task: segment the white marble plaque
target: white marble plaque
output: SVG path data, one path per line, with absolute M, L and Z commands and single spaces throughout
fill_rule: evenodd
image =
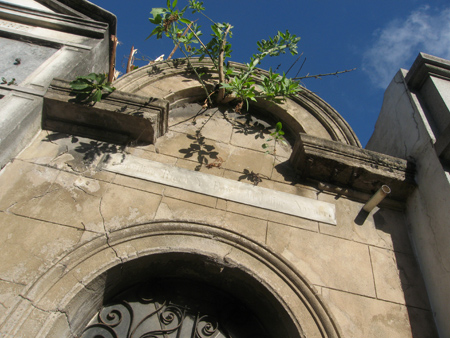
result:
M 108 171 L 142 179 L 183 189 L 248 205 L 322 222 L 336 225 L 335 205 L 329 203 L 287 193 L 277 191 L 211 175 L 180 168 L 165 164 L 124 154 L 112 154 L 102 165 L 102 169 Z

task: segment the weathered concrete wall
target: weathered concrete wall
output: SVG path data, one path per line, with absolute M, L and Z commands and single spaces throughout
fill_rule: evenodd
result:
M 362 223 L 355 221 L 365 201 L 325 192 L 312 185 L 299 182 L 295 172 L 288 161 L 292 147 L 278 144 L 276 154 L 266 154 L 262 146 L 273 123 L 255 113 L 247 125 L 240 114 L 232 113 L 225 115 L 217 109 L 204 110 L 193 104 L 172 110 L 169 116 L 169 132 L 152 145 L 131 145 L 124 147 L 89 139 L 45 131 L 0 174 L 0 182 L 4 192 L 0 199 L 2 243 L 0 273 L 2 302 L 0 331 L 4 337 L 39 337 L 44 336 L 59 337 L 77 334 L 96 309 L 94 300 L 102 297 L 104 283 L 94 282 L 104 271 L 145 256 L 162 247 L 170 251 L 180 247 L 199 252 L 212 251 L 220 262 L 239 262 L 236 249 L 223 247 L 215 232 L 224 231 L 233 233 L 237 240 L 247 240 L 285 261 L 292 271 L 303 276 L 329 313 L 342 337 L 434 337 L 432 317 L 418 268 L 410 246 L 403 214 L 399 209 L 377 208 Z M 312 201 L 323 201 L 335 206 L 337 224 L 333 225 L 231 201 L 137 178 L 132 169 L 124 175 L 102 169 L 103 155 L 115 155 L 154 161 L 173 167 L 188 169 L 193 174 L 202 173 L 240 183 L 305 197 Z M 186 234 L 168 242 L 171 227 L 177 229 L 175 224 L 181 224 L 182 228 L 202 225 L 209 242 L 198 242 Z M 299 307 L 298 319 L 307 337 L 323 336 Z M 158 228 L 167 223 L 165 240 L 151 241 L 147 235 Z M 280 284 L 280 293 L 294 309 L 297 297 Z M 84 307 L 74 304 L 70 297 L 87 301 Z M 127 273 L 125 269 L 114 281 L 126 279 Z M 74 297 L 83 292 L 89 292 L 89 298 Z M 268 278 L 268 272 L 260 272 L 260 280 Z M 250 267 L 257 270 L 258 263 L 250 263 Z
M 436 146 L 440 140 L 448 140 L 449 111 L 448 106 L 448 90 L 449 78 L 445 79 L 445 71 L 450 69 L 448 61 L 424 55 L 420 55 L 409 73 L 405 71 L 399 71 L 386 91 L 382 109 L 372 137 L 367 144 L 367 148 L 403 158 L 408 158 L 416 163 L 416 176 L 417 188 L 407 201 L 407 220 L 410 225 L 411 236 L 418 259 L 427 287 L 439 332 L 441 337 L 450 336 L 450 326 L 448 320 L 450 312 L 450 289 L 450 248 L 448 241 L 450 234 L 448 223 L 450 216 L 450 177 L 445 165 L 446 160 L 444 151 L 440 158 Z M 421 68 L 428 63 L 434 63 L 434 70 Z

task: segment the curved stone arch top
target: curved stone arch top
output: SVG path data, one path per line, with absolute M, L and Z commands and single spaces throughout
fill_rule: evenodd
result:
M 294 134 L 304 133 L 321 138 L 340 142 L 353 146 L 362 147 L 356 135 L 341 115 L 323 100 L 304 87 L 297 95 L 291 97 L 282 104 L 277 104 L 263 100 L 251 104 L 274 116 L 276 120 L 283 121 L 285 128 Z M 145 66 L 127 74 L 116 81 L 115 86 L 118 90 L 142 96 L 163 99 L 169 101 L 170 108 L 176 108 L 184 103 L 200 101 L 205 99 L 206 95 L 205 91 L 193 72 L 187 70 L 187 64 L 185 60 L 176 59 L 169 61 L 163 61 Z M 210 60 L 205 59 L 200 62 L 195 58 L 191 62 L 194 67 L 199 69 L 207 86 L 211 89 L 218 83 L 218 76 Z M 236 69 L 241 69 L 246 66 L 238 63 L 230 62 L 230 66 Z M 260 74 L 268 74 L 263 70 L 259 70 Z
M 205 224 L 180 222 L 157 222 L 138 225 L 111 233 L 107 241 L 101 236 L 94 239 L 69 253 L 49 269 L 23 294 L 22 301 L 10 315 L 15 317 L 19 323 L 11 332 L 33 324 L 32 313 L 34 309 L 44 310 L 50 314 L 38 337 L 64 337 L 79 336 L 87 323 L 109 298 L 132 285 L 153 277 L 162 269 L 155 267 L 152 262 L 159 261 L 161 266 L 172 266 L 178 259 L 181 263 L 177 269 L 162 272 L 172 278 L 172 271 L 178 271 L 176 277 L 185 275 L 190 278 L 204 279 L 200 282 L 216 283 L 221 280 L 227 281 L 218 287 L 231 284 L 232 290 L 241 289 L 232 296 L 242 297 L 252 292 L 256 295 L 249 301 L 260 300 L 256 307 L 272 309 L 271 316 L 277 316 L 280 327 L 287 331 L 282 336 L 291 338 L 334 337 L 343 337 L 330 313 L 310 284 L 288 261 L 257 242 L 231 231 Z M 191 268 L 184 263 L 192 260 L 185 257 L 195 257 L 198 264 Z M 272 324 L 272 317 L 262 319 Z

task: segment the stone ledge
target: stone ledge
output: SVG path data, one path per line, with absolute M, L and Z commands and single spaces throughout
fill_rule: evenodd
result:
M 76 103 L 69 82 L 64 80 L 54 79 L 44 97 L 42 120 L 42 128 L 49 130 L 87 137 L 104 141 L 123 144 L 132 141 L 137 141 L 147 143 L 152 143 L 166 132 L 168 127 L 168 101 L 152 98 L 147 98 L 118 91 L 112 93 L 94 105 Z
M 63 32 L 99 39 L 104 38 L 106 32 L 108 28 L 108 23 L 103 21 L 109 21 L 110 24 L 115 23 L 116 19 L 111 17 L 108 12 L 100 10 L 97 6 L 90 4 L 89 14 L 83 18 L 79 17 L 81 13 L 68 16 L 57 13 L 38 11 L 11 3 L 0 3 L 1 12 L 0 13 L 0 18 L 12 21 L 20 24 L 51 29 Z M 89 17 L 94 17 L 102 21 L 94 21 Z M 50 4 L 55 4 L 55 1 L 51 1 Z M 88 11 L 87 8 L 83 10 Z
M 427 79 L 431 76 L 436 76 L 445 79 L 450 80 L 450 61 L 430 55 L 424 53 L 420 53 L 416 59 L 407 74 L 405 80 L 411 90 L 420 90 Z
M 414 165 L 408 161 L 361 148 L 323 139 L 300 133 L 291 155 L 290 162 L 303 178 L 313 179 L 346 187 L 359 191 L 371 194 L 375 192 L 384 184 L 388 185 L 393 193 L 389 196 L 397 200 L 405 200 L 415 187 L 414 176 Z

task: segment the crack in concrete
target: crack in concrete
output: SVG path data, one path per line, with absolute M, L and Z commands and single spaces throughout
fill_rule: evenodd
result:
M 18 217 L 22 217 L 28 219 L 37 221 L 51 224 L 60 226 L 67 227 L 79 231 L 82 230 L 78 227 L 71 225 L 54 222 L 45 219 L 41 219 L 29 216 L 16 213 L 12 212 L 9 212 L 10 214 Z M 95 234 L 102 234 L 99 232 L 95 231 L 86 229 L 85 231 Z
M 93 197 L 97 197 L 97 196 L 86 191 L 86 190 L 75 184 L 73 184 L 74 187 L 80 190 L 86 194 Z
M 230 248 L 228 252 L 224 255 L 223 260 L 224 263 L 229 264 L 231 263 L 228 259 L 227 257 L 230 255 L 233 249 L 234 248 Z
M 89 285 L 84 283 L 83 281 L 79 279 L 74 276 L 79 284 L 80 284 L 87 290 L 91 292 L 95 295 L 95 294 L 99 291 L 91 287 L 89 287 Z
M 13 214 L 13 212 L 8 211 L 15 206 L 15 205 L 19 203 L 17 202 L 15 202 L 9 206 L 5 211 L 6 213 L 10 213 Z
M 67 148 L 62 152 L 54 157 L 50 162 L 49 160 L 49 164 L 55 161 L 56 159 L 69 152 L 68 146 L 66 145 L 65 147 Z
M 380 240 L 384 243 L 384 246 L 381 246 L 385 248 L 392 249 L 393 251 L 393 245 L 387 242 L 385 238 L 382 237 L 380 232 L 384 231 L 376 228 L 375 229 L 375 233 L 379 239 Z M 375 245 L 373 246 L 380 246 L 379 244 Z M 392 234 L 390 234 L 391 236 L 392 239 Z M 357 242 L 359 241 L 354 241 Z
M 34 308 L 38 310 L 46 313 L 51 312 L 55 312 L 53 311 L 44 309 L 39 307 L 30 299 L 24 295 L 22 294 L 17 295 L 24 300 L 30 303 L 30 305 Z
M 412 150 L 416 149 L 416 145 L 419 143 L 420 139 L 420 135 L 419 124 L 417 120 L 416 119 L 416 110 L 412 115 L 412 116 L 417 132 L 417 138 L 414 142 L 413 147 L 412 145 Z M 405 158 L 409 157 L 410 155 L 406 153 L 405 154 Z
M 0 278 L 0 281 L 7 283 L 15 284 L 17 285 L 24 286 L 24 288 L 27 284 L 26 283 L 22 283 L 14 281 L 9 280 L 2 278 Z
M 378 295 L 376 283 L 375 276 L 374 266 L 372 258 L 371 249 L 370 251 L 370 246 L 368 246 L 368 252 L 370 263 L 372 275 L 372 280 L 375 294 L 375 298 L 378 299 Z
M 102 207 L 103 195 L 100 199 L 99 204 L 99 212 L 102 219 L 102 223 L 106 239 L 106 243 L 110 249 L 114 252 L 116 256 L 121 262 L 121 271 L 124 262 L 122 258 L 118 255 L 118 253 L 114 247 L 112 245 L 111 247 L 110 241 L 109 232 L 106 228 L 105 219 L 102 212 Z
M 53 190 L 48 190 L 44 193 L 40 195 L 32 197 L 31 200 L 32 200 L 36 199 L 41 198 L 51 193 L 61 190 L 60 188 L 57 188 Z
M 58 310 L 53 312 L 58 312 L 64 315 L 66 319 L 69 329 L 70 332 L 73 337 L 75 337 L 74 331 L 71 325 L 71 320 L 70 322 L 69 316 L 67 312 L 63 310 L 58 307 L 57 309 Z
M 267 245 L 268 236 L 269 228 L 269 223 L 270 222 L 266 221 L 266 226 L 265 241 L 265 245 Z

